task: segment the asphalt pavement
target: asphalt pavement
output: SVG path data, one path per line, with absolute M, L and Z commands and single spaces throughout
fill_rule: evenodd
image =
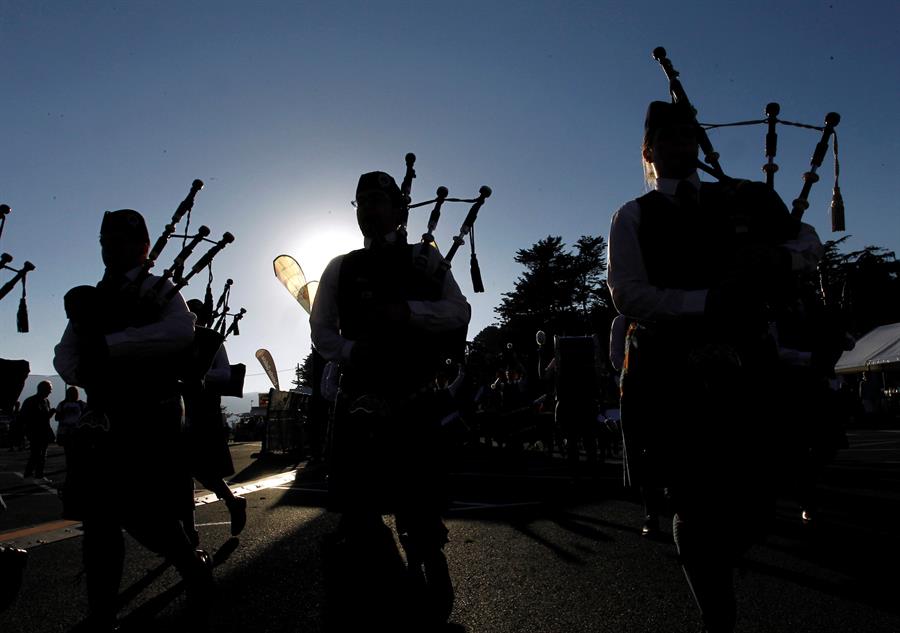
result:
M 210 631 L 448 631 L 476 633 L 523 632 L 647 632 L 696 633 L 701 625 L 677 562 L 669 528 L 654 542 L 640 536 L 640 506 L 621 486 L 621 464 L 614 458 L 591 477 L 573 478 L 558 455 L 483 447 L 462 452 L 453 464 L 450 486 L 452 502 L 446 516 L 451 540 L 446 551 L 457 597 L 449 626 L 433 627 L 423 618 L 420 597 L 404 572 L 404 556 L 395 539 L 385 538 L 363 554 L 350 553 L 328 543 L 339 517 L 327 509 L 322 469 L 282 457 L 255 457 L 259 445 L 241 444 L 232 447 L 238 472 L 231 485 L 248 500 L 248 526 L 238 539 L 230 538 L 228 509 L 198 489 L 197 517 L 203 546 L 215 554 L 218 595 L 211 601 Z M 814 528 L 801 525 L 798 505 L 788 496 L 779 501 L 777 520 L 767 542 L 751 549 L 736 576 L 739 618 L 736 633 L 899 632 L 897 517 L 900 513 L 900 430 L 851 431 L 850 444 L 824 474 L 821 484 L 823 509 Z M 20 475 L 26 453 L 0 453 L 0 488 L 9 509 L 0 512 L 0 541 L 28 547 L 29 561 L 19 598 L 0 618 L 1 633 L 69 632 L 79 625 L 86 610 L 79 524 L 59 525 L 59 503 L 53 485 L 64 475 L 61 457 L 53 447 L 47 467 L 48 483 L 25 482 Z M 122 616 L 126 631 L 186 631 L 184 594 L 174 569 L 129 539 L 122 589 Z

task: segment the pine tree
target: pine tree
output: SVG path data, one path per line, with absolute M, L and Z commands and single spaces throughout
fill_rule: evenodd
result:
M 298 363 L 295 368 L 295 376 L 291 383 L 296 391 L 297 390 L 302 387 L 312 387 L 312 363 L 313 355 L 311 351 L 304 359 L 302 364 Z

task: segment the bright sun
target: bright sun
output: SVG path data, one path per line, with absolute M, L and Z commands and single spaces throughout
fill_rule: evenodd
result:
M 286 253 L 296 259 L 303 271 L 307 281 L 319 280 L 328 262 L 336 256 L 362 247 L 363 242 L 362 237 L 356 227 L 342 227 L 330 226 L 307 231 L 296 243 L 295 251 Z

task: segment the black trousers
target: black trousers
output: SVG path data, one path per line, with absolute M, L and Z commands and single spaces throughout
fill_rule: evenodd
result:
M 440 549 L 447 541 L 447 531 L 441 518 L 446 502 L 444 486 L 444 458 L 441 446 L 439 421 L 434 414 L 435 404 L 432 395 L 425 393 L 406 398 L 390 398 L 371 396 L 341 398 L 330 435 L 329 468 L 329 492 L 331 508 L 343 514 L 347 524 L 372 525 L 372 519 L 382 514 L 395 513 L 398 532 L 405 536 L 405 541 L 425 550 Z
M 39 478 L 44 476 L 44 470 L 48 445 L 47 443 L 30 442 L 30 454 L 24 472 L 24 477 L 29 477 L 33 474 L 34 476 Z
M 113 618 L 117 610 L 117 599 L 124 557 L 123 529 L 150 550 L 168 559 L 182 572 L 195 566 L 194 551 L 179 521 L 186 499 L 185 482 L 190 476 L 183 454 L 181 435 L 183 408 L 180 397 L 174 396 L 160 400 L 147 398 L 143 393 L 107 405 L 105 410 L 110 430 L 92 442 L 87 455 L 78 455 L 79 483 L 82 493 L 84 535 L 83 554 L 87 583 L 89 608 L 92 616 L 102 622 Z
M 735 623 L 735 603 L 732 575 L 739 558 L 766 533 L 774 509 L 773 449 L 769 432 L 763 427 L 771 390 L 766 379 L 770 375 L 763 358 L 744 353 L 732 345 L 683 336 L 645 332 L 631 333 L 637 344 L 629 346 L 628 364 L 623 380 L 623 425 L 630 463 L 639 467 L 637 481 L 640 485 L 667 489 L 674 516 L 673 531 L 682 566 L 708 633 L 731 633 Z
M 597 406 L 591 401 L 576 400 L 572 398 L 568 400 L 559 399 L 555 408 L 556 421 L 567 441 L 567 458 L 571 464 L 577 464 L 579 453 L 579 443 L 584 448 L 588 462 L 593 463 L 597 461 Z

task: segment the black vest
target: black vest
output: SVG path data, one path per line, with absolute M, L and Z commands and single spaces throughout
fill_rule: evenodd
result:
M 190 360 L 188 350 L 163 356 L 157 355 L 139 358 L 132 355 L 121 358 L 107 358 L 103 364 L 102 377 L 86 390 L 90 406 L 119 408 L 138 405 L 143 398 L 148 403 L 153 403 L 176 396 L 180 390 L 178 378 L 185 364 Z M 104 280 L 97 284 L 98 303 L 102 306 L 100 330 L 103 334 L 109 334 L 133 327 L 143 327 L 160 319 L 160 308 L 143 303 L 138 289 L 130 288 L 118 282 L 110 283 Z
M 638 237 L 649 283 L 655 287 L 688 290 L 708 288 L 715 285 L 717 268 L 714 262 L 723 255 L 722 235 L 725 231 L 724 215 L 705 205 L 686 210 L 672 202 L 661 193 L 653 191 L 637 199 L 641 211 Z
M 351 367 L 345 373 L 341 387 L 351 391 L 387 394 L 407 393 L 416 390 L 432 380 L 443 355 L 443 335 L 422 331 L 407 324 L 390 326 L 371 320 L 372 309 L 380 304 L 417 300 L 434 301 L 441 299 L 445 270 L 431 275 L 415 261 L 419 250 L 428 246 L 403 244 L 356 250 L 344 255 L 339 274 L 338 309 L 341 335 L 348 340 L 364 342 L 374 347 L 380 358 L 377 366 L 366 370 Z
M 701 183 L 697 207 L 685 210 L 655 190 L 637 199 L 641 209 L 639 240 L 650 284 L 660 287 L 693 290 L 713 287 L 729 277 L 740 265 L 742 250 L 757 245 L 774 246 L 796 237 L 797 227 L 781 199 L 762 182 L 736 181 L 730 184 L 714 183 Z

